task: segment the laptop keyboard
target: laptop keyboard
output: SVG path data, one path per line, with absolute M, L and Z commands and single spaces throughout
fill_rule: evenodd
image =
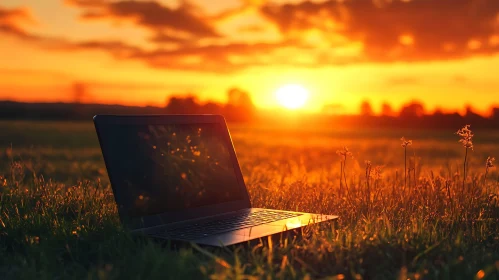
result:
M 193 240 L 206 237 L 217 234 L 250 227 L 299 216 L 303 214 L 298 213 L 274 211 L 275 210 L 260 210 L 260 211 L 249 213 L 245 212 L 234 215 L 221 217 L 207 221 L 202 221 L 178 227 L 164 229 L 156 233 L 152 234 L 153 236 L 166 238 L 188 240 Z

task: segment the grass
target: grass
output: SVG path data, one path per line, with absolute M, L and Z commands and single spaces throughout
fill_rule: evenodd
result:
M 499 277 L 499 235 L 498 172 L 485 162 L 489 156 L 499 155 L 498 134 L 488 131 L 475 131 L 474 149 L 466 155 L 467 177 L 463 176 L 463 161 L 465 154 L 457 136 L 450 131 L 309 130 L 284 129 L 274 132 L 261 127 L 230 126 L 253 206 L 340 215 L 338 223 L 310 229 L 303 240 L 290 240 L 269 244 L 265 242 L 250 248 L 241 246 L 233 250 L 199 248 L 194 246 L 178 250 L 170 250 L 148 240 L 134 240 L 120 226 L 113 197 L 92 127 L 86 123 L 56 123 L 2 122 L 0 128 L 3 134 L 0 141 L 0 273 L 3 279 L 50 279 L 73 278 L 98 279 L 133 279 L 156 278 L 187 279 L 213 278 L 240 279 L 265 278 L 278 279 L 495 279 Z M 343 146 L 348 146 L 353 158 L 346 161 L 344 155 L 338 156 L 335 151 L 344 151 Z M 414 141 L 411 147 L 400 147 L 401 134 Z M 406 148 L 408 167 L 404 168 Z M 405 172 L 409 187 L 405 187 Z

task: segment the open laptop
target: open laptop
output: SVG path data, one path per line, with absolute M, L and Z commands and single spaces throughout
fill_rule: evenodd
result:
M 121 221 L 133 233 L 140 234 L 162 239 L 184 241 L 213 246 L 227 246 L 280 233 L 316 223 L 338 219 L 337 216 L 275 210 L 251 207 L 250 199 L 247 191 L 228 129 L 223 117 L 219 115 L 182 115 L 126 116 L 96 115 L 94 121 Z

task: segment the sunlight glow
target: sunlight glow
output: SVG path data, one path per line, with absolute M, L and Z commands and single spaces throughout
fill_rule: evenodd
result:
M 309 91 L 301 85 L 292 84 L 288 84 L 279 88 L 276 93 L 276 98 L 279 104 L 289 109 L 297 109 L 303 107 L 306 103 L 309 97 Z

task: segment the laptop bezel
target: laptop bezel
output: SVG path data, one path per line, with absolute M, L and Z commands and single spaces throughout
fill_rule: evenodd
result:
M 227 124 L 223 116 L 219 115 L 96 115 L 93 119 L 111 185 L 117 206 L 120 219 L 125 227 L 133 230 L 149 228 L 171 223 L 217 215 L 240 210 L 242 209 L 251 208 L 250 198 L 244 180 Z M 234 170 L 242 196 L 242 200 L 238 200 L 225 203 L 211 205 L 189 209 L 184 209 L 177 211 L 171 211 L 149 216 L 131 217 L 127 214 L 125 209 L 120 209 L 119 192 L 116 188 L 118 180 L 116 179 L 117 172 L 113 172 L 113 167 L 109 163 L 109 155 L 106 151 L 106 139 L 102 138 L 101 130 L 108 126 L 125 124 L 134 125 L 158 125 L 181 124 L 198 124 L 215 123 L 224 127 L 222 135 L 223 140 L 227 143 L 231 161 L 234 167 Z

